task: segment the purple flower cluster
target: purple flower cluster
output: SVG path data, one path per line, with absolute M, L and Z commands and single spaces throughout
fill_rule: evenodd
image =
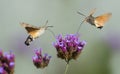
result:
M 0 74 L 14 74 L 15 61 L 15 57 L 13 53 L 11 52 L 7 53 L 3 53 L 2 49 L 1 51 L 0 49 Z
M 51 58 L 52 57 L 47 55 L 49 54 L 44 54 L 44 56 L 42 56 L 42 49 L 37 50 L 39 49 L 35 50 L 35 56 L 33 56 L 33 62 L 37 69 L 38 68 L 46 68 L 44 67 L 48 66 L 49 62 Z
M 55 41 L 53 44 L 57 51 L 57 54 L 58 58 L 64 59 L 68 64 L 71 59 L 75 59 L 76 60 L 80 54 L 83 48 L 86 44 L 86 42 L 85 41 L 81 41 L 79 40 L 79 36 L 76 34 L 70 34 L 66 35 L 63 39 L 62 35 L 58 35 L 56 39 L 56 43 Z

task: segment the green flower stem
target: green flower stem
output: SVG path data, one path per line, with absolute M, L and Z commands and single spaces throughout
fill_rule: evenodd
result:
M 67 74 L 69 64 L 67 62 L 64 74 Z

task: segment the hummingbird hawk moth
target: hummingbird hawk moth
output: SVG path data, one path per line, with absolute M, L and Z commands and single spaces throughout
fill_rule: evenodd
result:
M 85 15 L 79 12 L 76 12 L 79 14 L 85 17 L 85 18 L 80 25 L 85 22 L 85 21 L 94 26 L 100 29 L 102 29 L 106 21 L 107 22 L 108 21 L 112 14 L 113 13 L 105 13 L 96 17 L 93 16 L 94 12 L 95 14 L 96 9 L 93 9 L 88 16 Z
M 48 27 L 54 27 L 52 26 L 47 26 L 48 21 L 46 21 L 46 24 L 44 26 L 40 27 L 35 26 L 25 23 L 20 23 L 22 27 L 23 26 L 24 27 L 29 35 L 26 40 L 25 43 L 25 45 L 29 46 L 31 42 L 40 36 L 45 32 L 45 29 L 46 31 Z

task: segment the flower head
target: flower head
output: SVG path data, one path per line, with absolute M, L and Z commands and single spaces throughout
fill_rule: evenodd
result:
M 57 54 L 58 58 L 64 59 L 68 64 L 71 59 L 75 59 L 76 60 L 80 54 L 83 48 L 86 44 L 86 42 L 85 41 L 81 41 L 79 40 L 79 36 L 76 34 L 69 34 L 67 35 L 63 38 L 61 34 L 57 36 L 56 40 L 57 41 L 53 43 L 53 44 L 57 51 Z
M 15 57 L 13 53 L 11 52 L 7 53 L 3 53 L 1 49 L 0 51 L 0 74 L 14 74 L 15 61 Z
M 42 54 L 42 49 L 38 50 L 39 49 L 35 50 L 35 56 L 33 56 L 33 62 L 37 69 L 38 68 L 43 68 L 47 66 L 48 66 L 49 62 L 51 58 L 52 57 L 47 55 L 49 54 L 44 54 L 44 57 Z

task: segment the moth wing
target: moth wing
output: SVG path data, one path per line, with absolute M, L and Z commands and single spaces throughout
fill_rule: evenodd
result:
M 104 26 L 105 22 L 108 21 L 112 14 L 113 13 L 106 13 L 104 14 L 103 14 L 99 16 L 96 17 L 94 22 L 96 26 L 96 27 L 100 27 Z
M 89 15 L 93 15 L 95 13 L 96 9 L 95 7 L 94 9 L 93 9 L 90 11 Z
M 29 35 L 30 35 L 34 38 L 37 38 L 39 35 L 39 33 L 41 29 L 41 27 L 32 26 L 32 25 L 25 23 L 21 23 L 21 25 L 25 28 Z
M 28 33 L 33 32 L 41 29 L 40 28 L 40 27 L 33 26 L 29 24 L 25 23 L 21 23 L 21 27 L 22 25 L 26 30 Z

